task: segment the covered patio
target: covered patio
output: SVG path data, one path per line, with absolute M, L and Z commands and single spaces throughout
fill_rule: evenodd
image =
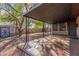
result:
M 65 4 L 65 3 L 63 3 L 61 4 L 61 3 L 51 3 L 51 4 L 47 4 L 47 3 L 45 3 L 43 4 L 43 3 L 42 4 L 38 4 L 38 6 L 35 7 L 35 8 L 31 8 L 24 16 L 28 18 L 32 18 L 32 19 L 38 20 L 44 22 L 44 23 L 48 23 L 53 25 L 51 25 L 50 33 L 51 33 L 51 37 L 52 37 L 50 40 L 53 40 L 54 41 L 52 38 L 53 38 L 53 35 L 57 35 L 61 37 L 64 37 L 65 36 L 67 38 L 68 38 L 67 41 L 68 43 L 67 44 L 69 45 L 67 47 L 68 52 L 64 54 L 65 55 L 67 54 L 67 55 L 79 55 L 79 53 L 77 51 L 79 49 L 77 45 L 77 43 L 75 43 L 75 41 L 79 41 L 75 39 L 79 39 L 79 36 L 78 36 L 78 29 L 77 29 L 79 27 L 77 26 L 78 25 L 78 22 L 77 21 L 79 20 L 77 17 L 78 17 L 79 11 L 78 10 L 79 10 L 79 4 L 67 4 L 67 3 Z M 63 49 L 62 47 L 64 47 L 64 44 L 67 42 L 64 40 L 65 38 L 62 38 L 59 40 L 57 39 L 57 41 L 62 41 L 63 40 L 66 42 L 62 44 L 61 45 L 59 44 L 57 46 L 60 45 L 61 46 L 62 45 L 61 49 L 59 51 Z M 49 34 L 49 36 L 45 36 L 45 32 L 43 31 L 43 38 L 48 37 L 50 38 L 49 36 L 50 36 L 50 34 Z M 56 26 L 54 27 L 54 25 L 56 25 L 57 24 L 57 30 L 53 30 Z M 64 27 L 59 25 L 64 25 L 63 23 L 66 23 Z M 62 55 L 62 51 L 61 52 L 59 55 Z M 55 42 L 49 41 L 53 43 L 55 43 Z M 48 45 L 48 47 L 51 45 L 47 44 Z M 64 28 L 65 27 L 65 30 L 63 30 Z M 41 40 L 40 38 L 38 39 L 37 42 L 39 39 Z M 26 39 L 28 41 L 28 39 Z M 73 48 L 75 48 L 74 50 Z M 48 51 L 49 49 L 47 49 Z M 54 52 L 52 52 L 53 54 Z M 62 27 L 62 30 L 61 27 Z M 27 35 L 27 32 L 26 35 Z M 28 37 L 28 36 L 25 36 Z M 39 55 L 39 54 L 36 54 Z M 54 54 L 57 55 L 57 54 Z M 68 40 L 68 39 L 70 39 Z M 30 44 L 30 45 L 32 45 Z M 52 44 L 52 45 L 54 45 Z M 72 46 L 74 46 L 72 47 Z M 51 55 L 49 54 L 49 55 Z M 26 19 L 27 20 L 27 19 Z M 44 26 L 44 25 L 43 25 Z M 26 27 L 27 28 L 27 27 Z M 44 28 L 44 27 L 43 27 Z M 59 38 L 59 37 L 58 37 Z M 73 40 L 74 39 L 74 40 Z M 74 42 L 73 41 L 74 41 Z M 73 42 L 73 43 L 72 43 Z M 57 43 L 56 43 L 57 44 Z M 45 44 L 46 45 L 46 44 Z M 45 48 L 46 49 L 46 48 Z M 46 51 L 47 52 L 47 51 Z M 55 52 L 56 53 L 56 52 Z M 45 54 L 44 54 L 45 55 Z
M 78 12 L 79 8 L 79 4 L 75 4 L 59 3 L 53 3 L 49 4 L 45 3 L 40 3 L 42 4 L 36 3 L 38 4 L 33 4 L 33 6 L 31 6 L 27 12 L 23 14 L 24 17 L 26 21 L 26 29 L 24 30 L 26 30 L 22 36 L 18 38 L 17 36 L 6 38 L 7 39 L 11 38 L 14 40 L 0 41 L 3 42 L 7 43 L 7 45 L 3 43 L 0 45 L 2 46 L 0 50 L 0 55 L 4 55 L 5 57 L 5 55 L 9 56 L 13 55 L 12 56 L 18 55 L 19 56 L 72 56 L 76 55 L 75 56 L 79 55 L 79 51 L 78 53 L 79 47 L 78 48 L 79 40 L 79 34 L 78 36 L 79 31 L 78 28 L 79 28 L 78 24 L 79 26 L 78 20 L 79 22 L 79 10 Z M 42 22 L 43 26 L 42 24 L 42 28 L 41 31 L 33 33 L 30 33 L 30 32 L 29 28 L 31 27 L 27 26 L 28 24 L 29 26 L 29 23 L 30 19 L 35 20 Z M 46 28 L 46 24 L 48 24 L 48 28 Z M 9 53 L 10 52 L 12 53 Z

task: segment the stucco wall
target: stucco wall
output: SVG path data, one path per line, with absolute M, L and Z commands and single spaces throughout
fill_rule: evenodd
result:
M 79 27 L 77 27 L 77 36 L 79 39 Z
M 76 28 L 77 32 L 77 36 L 79 39 L 79 15 L 76 19 L 77 29 Z

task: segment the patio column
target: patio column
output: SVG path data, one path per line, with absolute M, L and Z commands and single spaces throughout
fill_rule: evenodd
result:
M 77 28 L 77 36 L 79 39 L 79 15 L 76 20 Z
M 10 26 L 9 29 L 9 38 L 12 34 L 10 32 Z
M 50 35 L 50 24 L 48 22 L 48 27 L 49 31 L 48 29 L 48 35 Z
M 50 35 L 52 35 L 52 24 L 50 24 Z
M 52 36 L 53 34 L 53 22 L 52 24 Z
M 45 32 L 45 28 L 44 27 L 45 27 L 45 23 L 43 21 L 43 27 L 42 32 L 43 32 L 43 37 L 45 37 L 45 33 L 44 32 Z
M 24 49 L 27 48 L 29 41 L 29 19 L 30 18 L 26 17 L 26 38 L 25 42 Z
M 50 27 L 50 23 L 49 26 L 49 34 L 50 36 L 50 31 L 51 31 Z
M 60 27 L 58 22 L 58 33 L 60 31 Z

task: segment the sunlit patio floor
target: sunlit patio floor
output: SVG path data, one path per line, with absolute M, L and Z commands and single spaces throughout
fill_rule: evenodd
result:
M 46 36 L 46 37 L 33 40 L 32 40 L 29 42 L 30 48 L 25 49 L 28 51 L 33 55 L 38 55 L 36 56 L 40 55 L 47 56 L 52 56 L 63 55 L 67 55 L 65 56 L 69 55 L 69 39 L 68 38 L 64 38 L 59 36 L 55 36 L 49 35 L 51 36 Z
M 24 50 L 27 51 L 31 53 L 32 55 L 37 56 L 66 56 L 75 55 L 79 55 L 79 51 L 78 53 L 79 48 L 78 43 L 79 45 L 79 40 L 77 39 L 72 39 L 68 37 L 64 36 L 54 35 L 51 35 L 47 36 L 40 38 L 32 40 L 29 41 L 29 47 Z M 23 43 L 18 43 L 17 40 L 18 39 L 17 37 L 15 41 L 13 38 L 13 42 L 12 40 L 11 42 L 6 45 L 8 46 L 5 46 L 6 47 L 1 50 L 1 47 L 0 50 L 0 55 L 3 56 L 18 56 L 22 55 L 22 51 L 20 51 L 17 47 L 17 46 L 22 47 L 22 44 L 25 44 L 22 42 Z M 4 46 L 4 44 L 0 43 L 0 47 L 3 45 Z M 24 40 L 25 36 L 25 35 L 22 36 Z M 6 39 L 4 43 L 7 42 L 7 41 Z M 10 41 L 9 39 L 8 42 L 9 41 Z M 31 38 L 31 35 L 30 36 Z

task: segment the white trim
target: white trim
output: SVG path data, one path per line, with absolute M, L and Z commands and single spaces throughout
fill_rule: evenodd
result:
M 58 32 L 60 32 L 59 27 L 59 22 L 58 25 Z
M 66 21 L 65 25 L 66 23 L 66 30 L 68 33 L 68 26 Z

